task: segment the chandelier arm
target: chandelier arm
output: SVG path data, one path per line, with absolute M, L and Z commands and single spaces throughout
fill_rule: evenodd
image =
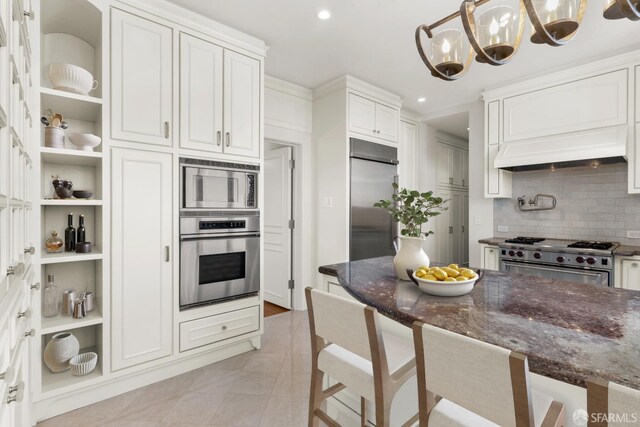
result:
M 503 59 L 499 60 L 487 54 L 485 50 L 481 47 L 476 35 L 476 28 L 475 24 L 474 13 L 477 8 L 477 4 L 472 0 L 464 0 L 460 8 L 460 15 L 463 25 L 466 34 L 472 47 L 478 56 L 478 62 L 485 63 L 496 66 L 503 65 L 510 61 L 516 53 L 519 47 L 524 34 L 526 17 L 526 9 L 522 0 L 520 0 L 519 7 L 519 24 L 518 31 L 514 45 L 514 50 L 510 55 Z
M 640 20 L 640 9 L 636 9 L 632 4 L 631 0 L 615 0 L 618 6 L 622 12 L 625 17 L 633 21 L 637 21 Z
M 522 0 L 524 2 L 528 16 L 537 34 L 543 42 L 551 46 L 555 46 L 556 47 L 566 45 L 577 33 L 577 29 L 572 33 L 562 39 L 555 38 L 546 28 L 542 23 L 533 4 L 533 0 Z M 577 17 L 578 28 L 582 22 L 586 8 L 587 0 L 580 0 Z
M 432 36 L 429 26 L 425 25 L 421 25 L 416 28 L 415 35 L 415 40 L 417 49 L 422 60 L 431 73 L 431 75 L 446 81 L 454 81 L 466 74 L 471 64 L 473 56 L 473 50 L 471 47 L 470 49 L 466 64 L 461 72 L 452 76 L 450 76 L 441 72 L 432 64 L 423 48 L 420 38 L 420 32 L 424 31 L 430 39 Z
M 426 27 L 428 28 L 426 32 L 429 37 L 432 30 L 453 20 L 461 15 L 461 10 L 456 10 L 458 11 L 454 12 L 447 16 Z M 492 0 L 468 0 L 473 3 L 474 3 L 476 7 L 487 3 Z

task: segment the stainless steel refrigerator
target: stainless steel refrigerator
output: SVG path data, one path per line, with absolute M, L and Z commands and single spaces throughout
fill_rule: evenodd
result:
M 390 214 L 382 208 L 374 208 L 373 204 L 382 199 L 389 200 L 394 192 L 392 184 L 397 181 L 397 149 L 395 148 L 362 140 L 350 138 L 350 198 L 351 202 L 350 213 L 350 257 L 352 261 L 389 255 L 394 255 L 393 240 L 397 233 L 397 223 L 392 220 Z

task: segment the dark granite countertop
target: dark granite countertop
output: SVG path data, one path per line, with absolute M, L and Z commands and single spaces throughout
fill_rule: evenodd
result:
M 396 278 L 391 257 L 378 258 L 319 267 L 320 273 L 335 276 L 346 291 L 359 301 L 374 307 L 383 314 L 409 327 L 417 320 L 527 355 L 531 372 L 583 387 L 586 378 L 596 376 L 640 390 L 640 292 L 621 289 L 605 288 L 522 275 L 513 275 L 486 270 L 470 294 L 452 298 L 429 296 L 411 282 L 403 281 Z

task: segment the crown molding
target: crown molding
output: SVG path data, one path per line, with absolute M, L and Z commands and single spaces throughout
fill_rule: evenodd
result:
M 313 90 L 303 87 L 269 75 L 265 75 L 265 89 L 270 89 L 278 91 L 286 94 L 304 99 L 312 102 L 313 96 Z
M 319 99 L 332 93 L 339 90 L 346 90 L 350 92 L 354 92 L 370 98 L 374 98 L 378 101 L 382 103 L 388 104 L 399 109 L 402 104 L 402 98 L 392 93 L 364 81 L 349 75 L 343 75 L 320 86 L 312 91 L 314 100 Z
M 493 88 L 488 89 L 482 92 L 482 99 L 488 101 L 507 96 L 544 88 L 592 76 L 633 66 L 640 64 L 640 49 L 631 51 L 601 59 L 593 59 L 580 65 L 570 66 L 560 71 L 531 77 L 532 78 L 521 78 L 519 81 Z
M 261 56 L 266 56 L 268 47 L 264 41 L 218 22 L 165 0 L 112 0 L 110 5 L 115 6 L 122 5 L 134 8 L 146 13 L 152 14 L 188 28 L 219 39 L 231 45 L 233 45 Z

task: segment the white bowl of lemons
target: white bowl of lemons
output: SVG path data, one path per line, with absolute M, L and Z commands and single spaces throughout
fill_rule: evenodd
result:
M 464 267 L 460 267 L 456 264 L 451 264 L 445 267 L 419 267 L 413 274 L 416 283 L 422 291 L 431 295 L 448 297 L 459 296 L 467 294 L 473 290 L 474 285 L 479 277 L 475 271 Z

